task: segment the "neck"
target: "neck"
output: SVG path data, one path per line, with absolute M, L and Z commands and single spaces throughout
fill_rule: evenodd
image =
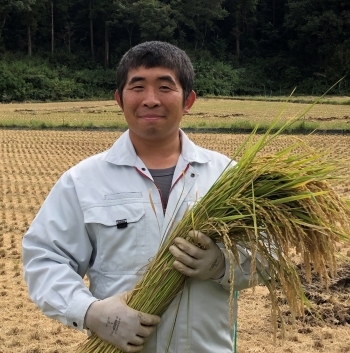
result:
M 134 146 L 136 152 L 140 159 L 143 161 L 147 168 L 154 169 L 162 169 L 172 167 L 176 165 L 179 156 L 181 152 L 181 147 L 180 134 L 178 133 L 174 138 L 170 139 L 169 138 L 163 141 L 155 140 L 139 140 L 134 141 L 131 136 L 131 140 Z

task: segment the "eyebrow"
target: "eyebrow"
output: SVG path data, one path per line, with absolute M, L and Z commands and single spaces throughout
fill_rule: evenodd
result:
M 168 82 L 173 85 L 176 85 L 176 83 L 173 78 L 169 75 L 162 75 L 164 76 L 160 76 L 156 79 L 159 81 L 164 81 Z M 133 76 L 128 83 L 130 85 L 131 85 L 137 82 L 144 81 L 145 81 L 145 77 L 141 76 Z

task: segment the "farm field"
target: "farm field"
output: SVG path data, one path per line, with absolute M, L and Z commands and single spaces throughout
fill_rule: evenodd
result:
M 43 316 L 30 301 L 22 278 L 20 246 L 22 237 L 52 186 L 63 172 L 87 156 L 107 149 L 121 133 L 114 131 L 50 131 L 8 130 L 0 130 L 0 176 L 1 180 L 0 255 L 0 290 L 3 327 L 0 333 L 0 352 L 24 352 L 28 353 L 43 352 L 74 352 L 74 347 L 85 339 L 85 334 L 67 328 Z M 321 351 L 336 352 L 350 352 L 349 313 L 350 308 L 349 269 L 348 265 L 340 265 L 342 289 L 335 288 L 332 293 L 326 293 L 320 284 L 315 284 L 309 293 L 321 302 L 318 306 L 325 324 L 315 323 L 308 316 L 303 322 L 299 322 L 284 342 L 278 340 L 275 347 L 272 343 L 272 331 L 269 321 L 269 304 L 266 288 L 258 287 L 255 292 L 247 291 L 240 293 L 239 317 L 238 352 L 317 352 Z M 100 102 L 86 102 L 0 105 L 0 123 L 8 122 L 19 125 L 36 127 L 43 123 L 47 126 L 106 127 L 125 127 L 124 117 L 114 101 Z M 182 127 L 194 127 L 199 129 L 236 126 L 246 121 L 263 124 L 269 122 L 285 107 L 282 119 L 298 114 L 308 108 L 308 104 L 288 104 L 273 102 L 265 102 L 199 99 L 189 115 L 184 117 Z M 340 194 L 350 199 L 350 136 L 339 135 L 300 136 L 317 149 L 327 150 L 331 159 L 343 159 L 339 167 L 345 178 L 335 186 Z M 320 128 L 348 128 L 350 121 L 350 107 L 345 105 L 316 105 L 305 117 L 306 121 L 316 122 Z M 189 134 L 193 140 L 204 147 L 215 149 L 230 156 L 246 135 L 214 134 L 198 134 Z M 289 135 L 281 138 L 267 153 L 290 143 L 293 136 Z M 350 255 L 350 249 L 341 249 L 347 259 Z
M 0 104 L 0 126 L 47 127 L 102 127 L 125 128 L 126 124 L 121 111 L 115 101 L 53 103 L 42 103 Z M 224 99 L 211 99 L 199 98 L 189 114 L 184 116 L 182 123 L 182 127 L 202 129 L 211 128 L 245 128 L 257 124 L 265 126 L 271 122 L 281 112 L 281 121 L 305 112 L 311 104 L 301 103 L 294 103 Z M 314 128 L 323 129 L 350 130 L 350 105 L 332 104 L 316 104 L 309 112 L 305 113 L 304 120 Z
M 22 278 L 21 260 L 21 243 L 22 237 L 54 183 L 64 171 L 86 157 L 109 148 L 121 133 L 114 131 L 58 131 L 20 130 L 0 129 L 0 292 L 1 327 L 0 332 L 0 353 L 56 353 L 75 352 L 75 347 L 86 339 L 85 334 L 68 328 L 43 316 L 28 297 L 25 284 Z M 311 314 L 297 321 L 295 327 L 288 325 L 289 331 L 284 341 L 278 338 L 275 346 L 273 343 L 268 293 L 264 287 L 257 287 L 254 293 L 251 289 L 241 292 L 239 302 L 238 341 L 238 353 L 257 352 L 282 353 L 350 352 L 350 263 L 344 261 L 339 264 L 339 278 L 334 280 L 329 292 L 316 280 L 311 286 L 306 286 L 306 291 L 314 305 L 312 313 L 322 316 L 323 322 L 317 321 Z M 350 200 L 350 135 L 323 135 L 295 136 L 287 135 L 280 138 L 266 153 L 270 153 L 290 143 L 295 138 L 303 138 L 314 148 L 328 151 L 330 159 L 343 158 L 340 168 L 345 178 L 335 186 L 340 194 Z M 190 137 L 201 146 L 211 148 L 230 156 L 246 136 L 230 134 L 211 134 L 189 133 Z M 340 249 L 346 259 L 350 260 L 350 247 Z M 286 309 L 285 315 L 288 323 L 288 313 Z

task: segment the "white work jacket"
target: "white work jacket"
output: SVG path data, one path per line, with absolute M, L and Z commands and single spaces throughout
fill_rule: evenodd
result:
M 127 130 L 114 144 L 111 149 L 86 159 L 63 174 L 51 191 L 23 239 L 23 253 L 24 275 L 31 299 L 48 317 L 59 320 L 64 324 L 82 330 L 87 309 L 93 301 L 109 297 L 117 293 L 132 289 L 141 277 L 145 267 L 156 253 L 169 230 L 169 225 L 175 219 L 174 225 L 180 221 L 188 207 L 204 195 L 231 160 L 220 153 L 204 149 L 196 145 L 181 131 L 182 150 L 176 166 L 166 211 L 164 215 L 160 194 L 147 168 L 135 152 Z M 162 316 L 162 321 L 142 351 L 144 353 L 214 353 L 232 353 L 232 328 L 229 324 L 228 304 L 229 292 L 229 264 L 227 260 L 225 275 L 220 281 L 189 279 L 183 292 L 176 297 Z M 249 287 L 250 262 L 242 255 L 241 268 L 235 267 L 235 290 Z M 87 273 L 91 287 L 86 287 L 82 279 Z

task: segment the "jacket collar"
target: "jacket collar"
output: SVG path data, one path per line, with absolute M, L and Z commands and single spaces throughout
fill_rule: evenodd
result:
M 113 145 L 107 152 L 104 159 L 107 162 L 118 165 L 131 166 L 135 166 L 137 163 L 138 157 L 129 136 L 129 130 L 128 130 L 122 134 Z M 180 128 L 180 136 L 182 143 L 182 148 L 181 153 L 182 159 L 189 163 L 195 162 L 198 163 L 206 163 L 210 161 L 210 158 L 207 152 L 202 148 L 194 144 Z

